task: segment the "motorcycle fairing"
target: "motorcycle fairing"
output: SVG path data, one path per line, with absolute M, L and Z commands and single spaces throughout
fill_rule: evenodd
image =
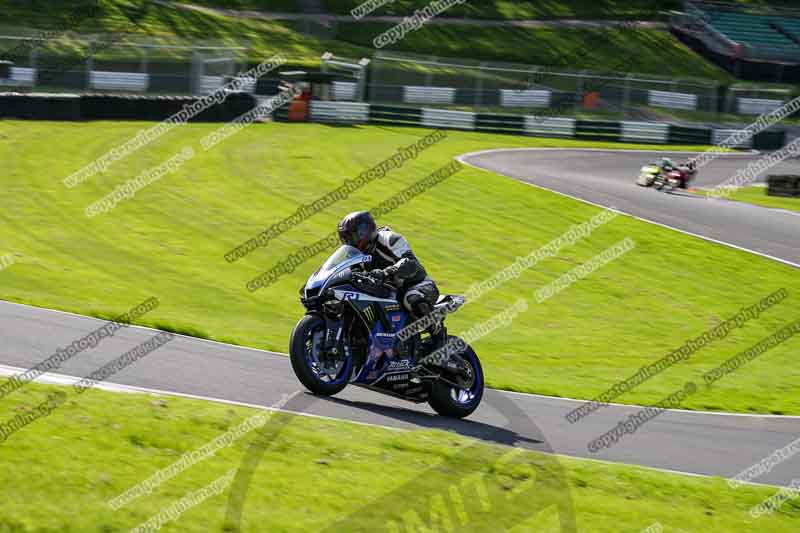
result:
M 352 308 L 357 320 L 362 321 L 369 333 L 368 345 L 364 362 L 359 368 L 354 368 L 350 382 L 357 385 L 378 389 L 382 392 L 416 402 L 425 402 L 429 393 L 428 387 L 411 381 L 411 372 L 414 365 L 412 354 L 401 353 L 402 344 L 396 334 L 408 324 L 410 316 L 398 301 L 394 292 L 387 298 L 374 296 L 354 287 L 351 283 L 352 267 L 370 262 L 372 258 L 353 247 L 343 245 L 332 254 L 319 270 L 310 276 L 304 288 L 305 298 L 311 299 L 321 295 L 330 289 L 335 299 Z
M 413 362 L 409 354 L 401 354 L 401 342 L 396 334 L 406 326 L 409 318 L 408 312 L 395 300 L 376 298 L 363 293 L 357 293 L 359 297 L 343 297 L 355 310 L 368 329 L 370 335 L 367 353 L 363 366 L 352 382 L 359 384 L 373 384 L 382 380 L 389 371 L 401 369 L 410 370 L 413 366 Z M 348 290 L 347 286 L 343 286 L 341 291 L 344 295 L 355 291 Z

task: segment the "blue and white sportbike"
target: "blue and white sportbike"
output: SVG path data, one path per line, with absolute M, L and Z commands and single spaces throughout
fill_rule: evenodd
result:
M 438 331 L 437 339 L 447 339 L 445 347 L 439 346 L 428 330 L 398 337 L 398 333 L 410 324 L 412 317 L 398 300 L 396 289 L 389 284 L 380 284 L 366 273 L 372 258 L 354 247 L 343 245 L 337 249 L 317 271 L 311 275 L 301 292 L 300 302 L 306 307 L 306 314 L 296 325 L 291 336 L 290 349 L 291 362 L 296 375 L 305 387 L 315 394 L 327 396 L 337 394 L 350 383 L 416 403 L 428 402 L 439 415 L 462 418 L 471 414 L 480 404 L 484 388 L 484 378 L 480 362 L 474 351 L 461 340 Z M 440 298 L 429 317 L 435 317 L 436 328 L 444 328 L 444 316 L 462 306 L 465 298 L 447 295 Z M 425 357 L 435 352 L 445 357 Z

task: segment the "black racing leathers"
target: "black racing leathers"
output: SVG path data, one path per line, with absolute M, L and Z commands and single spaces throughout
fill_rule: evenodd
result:
M 386 277 L 386 280 L 398 288 L 399 295 L 405 307 L 417 316 L 421 316 L 428 313 L 439 297 L 438 289 L 414 254 L 405 238 L 387 228 L 380 228 L 372 253 L 371 269 L 382 269 Z
M 428 277 L 425 270 L 414 254 L 405 238 L 387 228 L 381 228 L 378 233 L 372 255 L 371 269 L 382 269 L 386 275 L 388 280 L 399 289 L 404 290 L 417 283 L 424 281 Z

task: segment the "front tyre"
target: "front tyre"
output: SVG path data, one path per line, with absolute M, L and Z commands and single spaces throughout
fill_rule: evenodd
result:
M 352 368 L 352 357 L 344 357 L 337 361 L 332 361 L 325 358 L 322 349 L 325 332 L 325 322 L 323 318 L 317 315 L 309 314 L 300 319 L 292 333 L 290 344 L 290 359 L 295 374 L 301 383 L 311 392 L 316 395 L 329 396 L 336 394 L 346 387 Z
M 428 402 L 429 404 L 439 415 L 456 418 L 464 418 L 474 412 L 480 404 L 484 389 L 484 377 L 481 364 L 474 350 L 469 345 L 466 350 L 459 355 L 470 365 L 475 376 L 474 384 L 468 389 L 460 389 L 441 381 L 433 382 Z

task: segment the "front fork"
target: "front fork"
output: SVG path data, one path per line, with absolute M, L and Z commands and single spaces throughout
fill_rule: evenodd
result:
M 322 349 L 324 356 L 332 356 L 335 358 L 341 357 L 341 342 L 343 331 L 343 320 L 340 318 L 334 319 L 324 316 L 326 327 Z

